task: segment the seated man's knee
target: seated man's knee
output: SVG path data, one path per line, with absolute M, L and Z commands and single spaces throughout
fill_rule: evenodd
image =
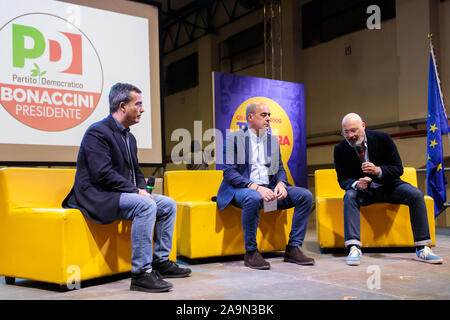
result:
M 303 193 L 303 196 L 308 203 L 312 204 L 313 200 L 313 196 L 311 192 L 307 189 L 303 189 L 302 187 L 303 191 L 302 189 Z
M 357 197 L 358 195 L 357 191 L 353 189 L 350 189 L 346 191 L 344 197 L 344 201 L 348 201 L 352 202 L 357 201 Z
M 292 201 L 296 204 L 305 204 L 312 205 L 313 200 L 313 196 L 311 192 L 308 189 L 300 187 L 293 187 L 289 189 L 288 194 L 291 198 Z
M 252 190 L 245 195 L 244 200 L 244 206 L 254 206 L 259 205 L 262 199 L 262 197 L 258 191 L 256 191 Z
M 413 187 L 415 188 L 411 188 L 410 198 L 415 202 L 424 200 L 424 196 L 422 192 L 422 191 L 417 188 Z
M 172 214 L 176 214 L 177 210 L 177 205 L 176 201 L 171 198 L 167 197 L 167 205 L 168 205 L 170 209 L 169 212 Z
M 420 198 L 424 197 L 424 196 L 423 192 L 419 189 L 415 187 L 414 188 L 415 193 L 414 191 L 414 193 L 415 197 Z
M 154 200 L 147 197 L 142 196 L 136 205 L 137 215 L 145 215 L 156 214 L 157 207 L 155 202 Z

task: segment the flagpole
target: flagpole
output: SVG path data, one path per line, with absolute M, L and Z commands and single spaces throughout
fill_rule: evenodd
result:
M 446 109 L 444 102 L 443 95 L 441 88 L 439 74 L 437 69 L 437 65 L 434 50 L 433 41 L 432 37 L 432 33 L 428 33 L 428 38 L 430 41 L 430 51 L 432 56 L 435 72 L 437 80 L 440 97 L 442 106 L 443 106 L 445 117 L 446 115 L 447 125 L 448 123 L 448 119 Z M 446 133 L 449 139 L 449 146 L 450 144 L 450 131 Z

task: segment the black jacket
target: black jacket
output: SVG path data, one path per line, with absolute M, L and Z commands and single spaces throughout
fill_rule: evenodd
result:
M 121 193 L 138 193 L 138 188 L 145 189 L 146 182 L 144 176 L 139 168 L 137 156 L 137 146 L 135 137 L 129 132 L 129 143 L 135 172 L 137 187 L 129 180 L 130 166 L 125 144 L 114 118 L 110 114 L 108 117 L 90 126 L 87 130 L 82 140 L 77 159 L 77 167 L 74 185 L 70 192 L 61 205 L 66 208 L 75 207 L 79 209 L 89 218 L 98 223 L 107 224 L 116 220 L 119 212 L 119 201 Z
M 361 167 L 361 162 L 356 152 L 345 139 L 344 139 L 334 147 L 334 164 L 337 174 L 339 183 L 342 189 L 346 190 L 350 189 L 353 183 L 363 177 L 367 176 L 371 177 L 374 182 L 380 183 L 386 186 L 394 186 L 401 182 L 400 177 L 403 173 L 403 168 L 401 159 L 394 143 L 389 134 L 380 131 L 370 130 L 365 130 L 366 135 L 369 161 L 380 167 L 382 171 L 382 178 L 371 175 L 363 174 Z

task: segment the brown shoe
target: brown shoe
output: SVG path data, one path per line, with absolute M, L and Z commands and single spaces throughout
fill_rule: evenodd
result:
M 244 257 L 244 262 L 245 266 L 246 266 L 253 269 L 262 270 L 266 270 L 270 269 L 270 263 L 265 260 L 259 252 L 257 249 L 256 251 L 250 252 L 246 252 L 245 256 Z
M 285 262 L 289 262 L 301 265 L 314 265 L 315 263 L 314 259 L 306 256 L 302 252 L 299 247 L 295 247 L 289 246 L 287 244 L 286 249 L 284 256 L 284 260 Z

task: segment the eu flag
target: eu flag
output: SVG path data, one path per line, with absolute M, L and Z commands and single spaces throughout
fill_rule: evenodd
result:
M 442 210 L 443 206 L 446 201 L 446 186 L 447 182 L 445 177 L 444 170 L 442 135 L 449 133 L 448 121 L 444 106 L 434 55 L 433 48 L 431 47 L 429 70 L 428 105 L 427 138 L 427 194 L 434 199 L 434 209 L 436 218 Z

